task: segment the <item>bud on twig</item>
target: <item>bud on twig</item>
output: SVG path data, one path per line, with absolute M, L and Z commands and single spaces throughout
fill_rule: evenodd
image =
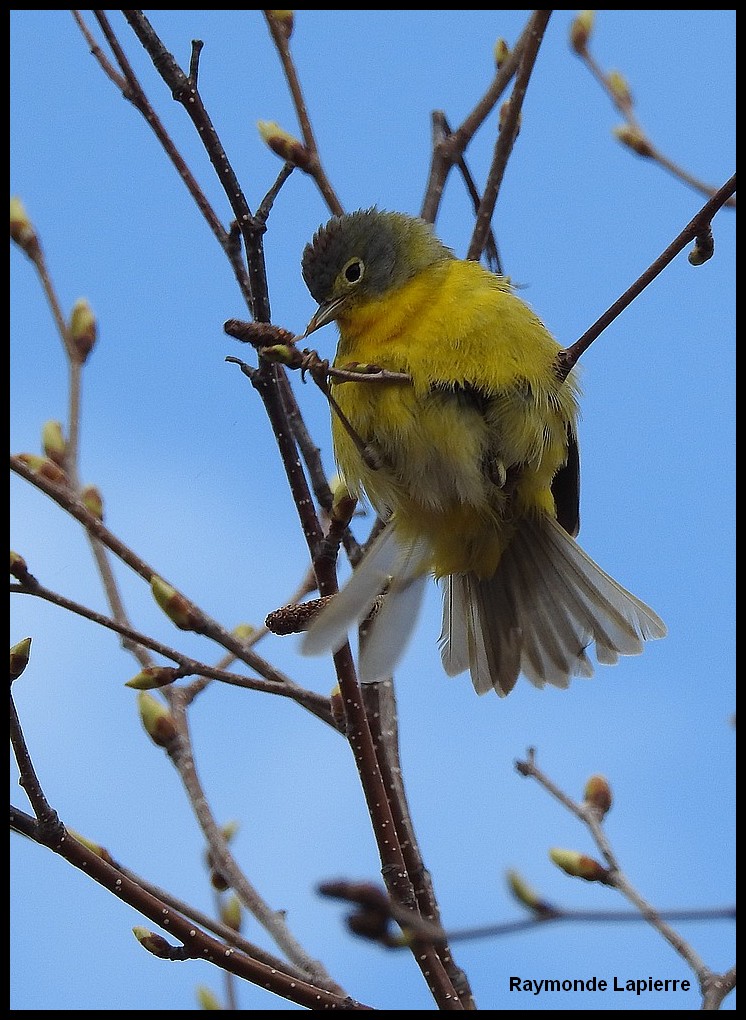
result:
M 587 781 L 584 792 L 584 800 L 587 805 L 593 808 L 594 812 L 600 821 L 610 810 L 613 801 L 611 789 L 607 779 L 601 775 L 593 775 Z
M 30 259 L 34 260 L 40 255 L 40 247 L 38 237 L 32 224 L 20 199 L 16 197 L 10 197 L 10 237 L 25 253 Z
M 510 108 L 511 102 L 509 98 L 501 105 L 499 115 L 499 130 L 502 131 L 506 122 Z M 516 126 L 516 138 L 520 130 L 522 118 L 521 114 L 519 112 L 518 120 Z
M 595 10 L 585 10 L 580 12 L 572 22 L 570 30 L 570 43 L 572 48 L 577 54 L 582 55 L 586 53 L 589 40 L 594 26 L 595 18 Z
M 330 707 L 332 716 L 337 727 L 343 733 L 346 727 L 346 718 L 343 699 L 339 685 L 335 685 L 330 694 Z
M 535 913 L 547 913 L 551 908 L 543 901 L 539 895 L 523 878 L 516 870 L 509 870 L 506 875 L 510 890 L 514 897 L 523 905 Z
M 240 828 L 240 824 L 235 820 L 230 820 L 221 827 L 221 833 L 226 843 L 230 843 L 238 832 Z
M 151 579 L 151 590 L 156 601 L 166 614 L 179 629 L 190 631 L 196 631 L 200 626 L 201 620 L 185 597 L 178 592 L 169 584 L 157 575 L 153 575 Z
M 21 555 L 10 549 L 10 574 L 18 580 L 23 582 L 29 579 L 29 572 L 27 564 L 25 560 Z
M 202 1010 L 219 1010 L 223 1009 L 219 1001 L 212 991 L 205 986 L 198 986 L 197 991 L 197 998 L 199 1005 Z
M 690 264 L 696 267 L 702 265 L 710 259 L 714 253 L 714 239 L 711 229 L 708 229 L 695 238 L 695 244 L 688 256 L 688 260 Z
M 99 489 L 95 486 L 89 485 L 83 488 L 80 493 L 80 500 L 91 515 L 102 522 L 103 519 L 103 499 Z
M 62 429 L 62 425 L 59 421 L 51 420 L 45 423 L 42 428 L 42 445 L 45 455 L 59 466 L 64 468 L 67 446 Z
M 310 170 L 310 154 L 301 141 L 279 126 L 276 122 L 266 121 L 258 121 L 257 125 L 260 135 L 265 143 L 281 158 L 307 172 Z
M 142 724 L 145 730 L 156 745 L 166 748 L 177 738 L 177 727 L 173 716 L 167 707 L 147 692 L 141 691 L 138 695 L 138 707 Z
M 494 58 L 497 70 L 505 63 L 505 62 L 510 55 L 510 49 L 505 39 L 500 37 L 495 44 L 494 49 Z
M 135 926 L 132 931 L 140 945 L 153 955 L 162 959 L 171 959 L 174 948 L 161 936 L 151 931 L 144 927 Z
M 25 453 L 17 454 L 17 459 L 26 465 L 32 473 L 56 484 L 60 485 L 67 483 L 67 477 L 64 471 L 53 461 L 47 457 Z
M 117 866 L 106 848 L 86 838 L 76 831 L 68 827 L 67 831 L 76 841 L 80 843 L 92 852 L 96 856 L 114 866 Z
M 25 670 L 28 664 L 30 656 L 30 651 L 32 639 L 28 636 L 10 647 L 10 683 L 14 682 Z
M 606 83 L 615 101 L 625 110 L 629 110 L 633 105 L 632 95 L 626 78 L 618 71 L 612 69 L 606 76 Z
M 609 883 L 609 870 L 594 859 L 577 851 L 556 848 L 549 850 L 549 857 L 559 868 L 572 877 L 577 877 L 592 882 L 596 881 L 605 884 Z
M 286 40 L 290 39 L 292 35 L 294 24 L 294 10 L 269 10 L 265 12 L 272 20 L 280 30 Z
M 174 682 L 179 676 L 179 670 L 173 667 L 146 667 L 124 684 L 133 689 L 143 691 L 161 688 Z
M 242 910 L 240 902 L 235 895 L 231 895 L 221 904 L 220 913 L 222 922 L 227 926 L 237 932 L 241 932 L 242 922 Z
M 650 143 L 639 128 L 632 127 L 626 124 L 616 126 L 613 130 L 613 133 L 620 142 L 642 157 L 651 159 L 654 155 L 654 151 Z
M 95 344 L 97 336 L 97 323 L 93 312 L 87 300 L 81 298 L 74 304 L 68 329 L 71 346 L 77 359 L 81 364 L 86 361 Z

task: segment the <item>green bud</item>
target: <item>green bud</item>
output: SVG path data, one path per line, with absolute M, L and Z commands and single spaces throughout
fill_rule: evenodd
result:
M 143 691 L 161 688 L 174 682 L 179 676 L 179 670 L 173 667 L 146 667 L 124 684 L 133 689 Z
M 205 986 L 197 986 L 197 998 L 200 1008 L 204 1010 L 219 1010 L 223 1009 L 217 998 L 211 990 Z
M 81 298 L 74 304 L 68 329 L 69 337 L 74 353 L 81 364 L 86 361 L 95 344 L 97 336 L 97 323 L 93 312 L 87 300 Z
M 257 126 L 261 137 L 271 150 L 283 159 L 304 170 L 308 170 L 310 166 L 310 159 L 308 151 L 301 141 L 282 128 L 275 122 L 259 120 Z
M 517 871 L 513 870 L 509 870 L 506 875 L 510 890 L 513 895 L 519 902 L 533 911 L 539 911 L 545 906 L 537 892 L 527 883 Z
M 257 631 L 256 628 L 252 625 L 248 623 L 242 623 L 233 628 L 232 634 L 242 642 L 250 643 Z
M 80 491 L 80 500 L 91 515 L 102 522 L 103 519 L 103 499 L 99 489 L 95 486 L 91 485 L 87 485 Z
M 200 618 L 188 601 L 169 584 L 157 575 L 153 575 L 151 579 L 151 590 L 156 601 L 166 614 L 179 629 L 190 631 L 198 630 L 200 623 Z
M 220 909 L 221 919 L 224 924 L 239 933 L 242 925 L 242 910 L 240 902 L 237 897 L 233 894 L 222 903 Z
M 24 251 L 27 256 L 33 260 L 40 254 L 40 247 L 38 238 L 35 230 L 20 199 L 16 197 L 10 197 L 10 235 L 12 240 Z
M 162 959 L 168 959 L 171 957 L 172 947 L 163 937 L 151 931 L 144 927 L 135 926 L 132 931 L 140 945 L 153 955 Z
M 240 829 L 240 823 L 235 820 L 230 820 L 221 827 L 221 832 L 224 839 L 227 843 L 230 843 L 236 835 Z
M 10 681 L 11 683 L 20 677 L 25 670 L 29 661 L 32 638 L 28 637 L 16 643 L 10 647 Z
M 595 881 L 607 884 L 609 879 L 609 870 L 594 859 L 577 851 L 556 848 L 549 850 L 549 857 L 559 868 L 572 877 L 577 877 L 591 882 Z
M 67 831 L 76 841 L 80 843 L 92 852 L 96 856 L 110 864 L 114 865 L 115 863 L 108 851 L 101 845 L 86 838 L 76 831 L 68 827 Z
M 505 39 L 500 37 L 495 44 L 494 49 L 494 58 L 497 69 L 499 69 L 505 62 L 510 55 L 510 49 Z
M 156 745 L 166 748 L 172 743 L 177 736 L 177 727 L 173 716 L 167 707 L 150 694 L 141 690 L 138 694 L 138 709 L 143 727 Z
M 59 421 L 51 420 L 45 423 L 42 428 L 42 445 L 45 455 L 59 466 L 64 468 L 67 446 L 62 429 L 62 425 Z
M 613 130 L 613 133 L 620 142 L 640 156 L 646 158 L 650 158 L 654 155 L 654 151 L 649 142 L 640 129 L 624 124 L 616 126 Z
M 10 574 L 20 581 L 24 581 L 28 579 L 29 573 L 27 564 L 24 558 L 19 554 L 10 549 Z
M 48 457 L 25 453 L 21 453 L 16 457 L 24 464 L 35 474 L 52 482 L 59 485 L 66 483 L 67 477 L 64 471 L 52 460 Z
M 617 103 L 626 109 L 630 109 L 633 104 L 631 92 L 626 78 L 618 71 L 612 69 L 606 76 L 606 82 L 609 89 Z
M 266 13 L 278 27 L 287 41 L 292 35 L 294 24 L 294 10 L 268 10 Z
M 570 43 L 573 50 L 579 55 L 583 55 L 587 52 L 587 47 L 595 22 L 595 10 L 585 10 L 580 12 L 572 22 L 570 30 Z
M 338 729 L 343 733 L 346 728 L 346 715 L 344 709 L 344 703 L 340 688 L 337 683 L 332 689 L 330 696 L 330 702 L 331 714 Z

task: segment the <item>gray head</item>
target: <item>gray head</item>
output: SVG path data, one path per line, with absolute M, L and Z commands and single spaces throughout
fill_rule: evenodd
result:
M 322 321 L 316 321 L 315 328 L 333 319 L 340 307 L 361 300 L 377 298 L 401 286 L 424 268 L 454 257 L 453 253 L 436 238 L 429 223 L 418 218 L 372 208 L 333 218 L 317 231 L 313 239 L 305 248 L 302 259 L 302 274 L 310 293 L 319 304 Z

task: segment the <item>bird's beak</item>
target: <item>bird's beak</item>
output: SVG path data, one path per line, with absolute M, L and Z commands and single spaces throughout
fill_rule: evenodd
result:
M 309 322 L 301 339 L 305 338 L 317 330 L 336 319 L 339 308 L 345 300 L 345 296 L 321 304 Z

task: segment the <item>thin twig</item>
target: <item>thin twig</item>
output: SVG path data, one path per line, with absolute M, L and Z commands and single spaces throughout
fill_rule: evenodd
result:
M 709 233 L 712 219 L 716 213 L 736 190 L 736 173 L 705 204 L 680 233 L 645 271 L 593 324 L 578 340 L 561 353 L 559 369 L 562 379 L 567 376 L 580 357 L 617 316 L 654 280 L 683 249 L 698 237 Z
M 263 11 L 271 35 L 280 59 L 301 129 L 305 149 L 308 155 L 308 163 L 303 168 L 313 179 L 332 213 L 341 216 L 344 210 L 324 170 L 300 82 L 291 53 L 289 44 L 290 34 L 274 16 L 272 11 Z
M 312 691 L 300 687 L 291 681 L 279 682 L 230 672 L 223 668 L 203 663 L 155 639 L 49 589 L 35 581 L 29 582 L 12 583 L 9 587 L 10 593 L 33 595 L 121 635 L 134 645 L 141 646 L 178 664 L 180 676 L 186 677 L 191 675 L 218 681 L 240 688 L 274 694 L 295 701 L 334 727 L 329 707 L 329 699 Z M 190 690 L 189 701 L 194 697 Z
M 532 15 L 526 30 L 526 38 L 523 46 L 512 92 L 503 121 L 499 131 L 487 180 L 477 214 L 475 226 L 467 254 L 468 259 L 479 260 L 485 246 L 499 191 L 513 146 L 518 133 L 522 106 L 530 78 L 552 10 L 536 10 Z
M 539 784 L 587 827 L 595 843 L 605 860 L 608 868 L 604 878 L 604 883 L 614 888 L 633 904 L 640 914 L 672 947 L 685 961 L 697 976 L 703 996 L 712 983 L 713 973 L 694 949 L 633 886 L 622 869 L 596 812 L 590 805 L 578 803 L 567 794 L 538 767 L 534 749 L 530 749 L 525 759 L 516 763 L 516 769 L 521 775 L 535 779 Z
M 619 141 L 632 151 L 643 158 L 651 159 L 694 190 L 706 196 L 715 196 L 716 188 L 703 182 L 664 154 L 658 148 L 651 140 L 634 112 L 634 101 L 626 82 L 617 72 L 605 73 L 596 59 L 588 48 L 589 35 L 585 33 L 573 43 L 572 47 L 591 74 L 601 87 L 625 121 L 629 131 L 622 129 L 615 132 Z M 724 206 L 735 208 L 736 200 L 730 197 Z

